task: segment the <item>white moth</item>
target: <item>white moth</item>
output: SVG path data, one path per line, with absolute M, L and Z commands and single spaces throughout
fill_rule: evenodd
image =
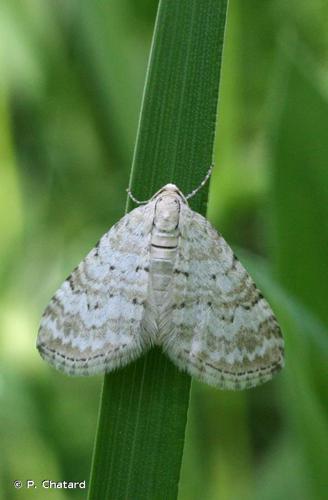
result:
M 42 357 L 56 368 L 70 375 L 90 375 L 114 370 L 136 359 L 154 345 L 159 345 L 178 367 L 198 379 L 222 389 L 243 389 L 252 387 L 267 381 L 283 366 L 283 341 L 279 326 L 269 305 L 221 235 L 217 233 L 206 219 L 189 208 L 187 201 L 207 180 L 207 175 L 202 184 L 186 198 L 174 184 L 168 184 L 155 194 L 150 201 L 127 214 L 107 232 L 56 292 L 43 314 L 37 341 L 37 347 Z

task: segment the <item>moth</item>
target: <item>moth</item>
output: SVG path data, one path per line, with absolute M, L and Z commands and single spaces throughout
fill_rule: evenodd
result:
M 219 388 L 237 390 L 253 387 L 269 380 L 284 365 L 284 344 L 280 328 L 268 303 L 224 239 L 205 218 L 190 208 L 187 199 L 194 195 L 207 180 L 209 173 L 199 187 L 186 197 L 174 184 L 167 184 L 148 201 L 128 213 L 105 234 L 56 292 L 43 314 L 37 340 L 37 347 L 41 356 L 55 368 L 69 375 L 89 375 L 107 372 L 123 367 L 143 354 L 157 344 L 179 369 L 184 370 L 197 379 Z

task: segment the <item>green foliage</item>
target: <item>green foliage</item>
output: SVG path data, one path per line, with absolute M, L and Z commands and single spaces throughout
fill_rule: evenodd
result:
M 298 300 L 309 308 L 318 317 L 317 321 L 327 324 L 328 320 L 327 300 L 328 288 L 327 274 L 328 220 L 328 182 L 327 168 L 328 146 L 327 140 L 328 114 L 328 96 L 322 95 L 319 81 L 314 73 L 310 78 L 301 65 L 293 62 L 301 60 L 301 50 L 295 45 L 286 56 L 286 80 L 280 117 L 275 134 L 273 161 L 273 195 L 274 233 L 273 258 L 276 272 L 282 285 Z M 285 407 L 287 417 L 294 427 L 296 438 L 302 447 L 308 474 L 316 498 L 324 498 L 327 494 L 327 482 L 325 476 L 328 466 L 327 448 L 328 440 L 327 415 L 322 414 L 322 409 L 328 406 L 328 391 L 322 391 L 322 382 L 327 375 L 327 350 L 322 351 L 322 346 L 309 346 L 306 336 L 300 339 L 295 330 L 291 327 L 291 368 L 295 381 L 294 386 L 286 385 L 286 401 L 294 399 L 294 405 Z M 306 332 L 310 338 L 316 330 L 314 326 Z M 297 354 L 302 363 L 295 363 L 293 356 Z M 299 333 L 306 326 L 299 325 Z M 300 136 L 306 139 L 300 141 Z M 327 332 L 324 337 L 327 342 Z
M 326 375 L 327 357 L 327 192 L 327 100 L 324 62 L 328 56 L 327 20 L 328 4 L 319 0 L 235 2 L 230 2 L 224 55 L 214 173 L 211 182 L 208 213 L 211 220 L 236 250 L 272 303 L 282 325 L 286 341 L 286 369 L 271 384 L 240 394 L 220 392 L 193 381 L 179 494 L 179 500 L 248 500 L 279 500 L 286 497 L 310 500 L 326 498 L 328 411 Z M 151 37 L 155 19 L 157 0 L 113 0 L 105 2 L 0 1 L 0 311 L 0 500 L 25 499 L 27 491 L 12 488 L 13 479 L 88 480 L 102 378 L 72 379 L 50 370 L 38 357 L 34 345 L 40 314 L 54 290 L 97 240 L 122 215 Z M 138 151 L 133 179 L 135 196 L 147 198 L 161 184 L 173 180 L 186 192 L 199 182 L 210 161 L 198 147 L 199 133 L 195 130 L 183 154 L 168 156 L 171 147 L 181 149 L 185 142 L 160 143 L 157 159 L 162 167 L 145 183 L 137 163 L 148 163 L 155 150 L 146 146 Z M 157 403 L 161 404 L 162 367 L 171 370 L 172 389 L 182 387 L 180 375 L 155 352 L 146 366 L 153 374 L 147 385 L 159 383 Z M 174 121 L 189 120 L 189 115 L 178 115 L 170 123 L 170 97 L 164 90 L 156 94 L 157 105 L 167 102 L 157 120 L 166 119 L 166 127 L 180 127 Z M 86 491 L 51 490 L 53 500 L 85 499 Z M 132 383 L 140 386 L 141 361 L 130 367 Z M 205 209 L 206 189 L 196 198 L 194 208 Z M 30 494 L 37 500 L 51 495 L 40 487 Z M 174 413 L 181 407 L 180 394 L 176 394 Z M 178 88 L 181 73 L 171 75 Z M 131 411 L 124 395 L 122 411 Z M 195 179 L 182 170 L 188 167 L 194 171 Z M 203 108 L 196 99 L 193 114 Z M 116 382 L 111 396 L 119 399 Z M 149 419 L 142 423 L 148 430 Z M 204 49 L 204 64 L 208 56 Z

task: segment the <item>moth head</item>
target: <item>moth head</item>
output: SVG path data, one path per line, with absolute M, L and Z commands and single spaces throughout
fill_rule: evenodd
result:
M 158 191 L 152 198 L 152 200 L 157 199 L 161 197 L 172 196 L 178 199 L 182 202 L 186 204 L 187 204 L 187 200 L 183 194 L 176 185 L 172 184 L 167 184 Z

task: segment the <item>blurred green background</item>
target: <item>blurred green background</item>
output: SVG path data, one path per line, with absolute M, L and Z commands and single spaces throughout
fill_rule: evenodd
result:
M 0 459 L 0 500 L 30 498 L 83 499 L 86 491 L 14 490 L 13 479 L 88 481 L 102 377 L 80 380 L 63 376 L 43 363 L 34 346 L 40 316 L 53 292 L 98 239 L 123 214 L 146 66 L 157 4 L 156 0 L 118 0 L 89 2 L 78 0 L 0 0 Z M 215 164 L 209 199 L 209 218 L 229 241 L 269 298 L 283 328 L 286 342 L 286 369 L 271 383 L 245 393 L 222 392 L 193 382 L 179 499 L 184 500 L 294 499 L 305 500 L 328 499 L 328 367 L 328 62 L 328 4 L 322 0 L 232 1 L 229 8 L 220 97 Z

